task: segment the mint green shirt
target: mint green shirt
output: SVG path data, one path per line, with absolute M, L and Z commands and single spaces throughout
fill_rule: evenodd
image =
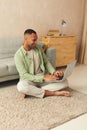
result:
M 41 82 L 39 83 L 43 82 L 43 78 L 45 73 L 46 73 L 46 71 L 50 73 L 51 74 L 52 74 L 56 71 L 55 70 L 49 61 L 42 49 L 39 45 L 37 45 L 33 48 L 36 53 L 37 51 L 40 61 L 40 67 L 42 71 L 42 74 L 40 75 L 35 75 L 34 72 L 34 64 L 32 59 L 27 56 L 27 52 L 23 47 L 22 45 L 16 53 L 14 58 L 15 60 L 16 67 L 19 73 L 20 79 L 23 80 L 28 80 L 34 82 Z

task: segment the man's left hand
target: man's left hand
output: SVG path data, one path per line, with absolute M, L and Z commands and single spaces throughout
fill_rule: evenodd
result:
M 54 74 L 56 77 L 63 76 L 64 76 L 64 72 L 62 71 L 58 71 L 58 70 L 54 72 Z

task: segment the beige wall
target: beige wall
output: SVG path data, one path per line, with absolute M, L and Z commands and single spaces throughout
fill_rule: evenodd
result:
M 73 34 L 78 36 L 79 40 L 78 47 L 81 39 L 83 22 L 84 8 L 84 4 L 85 0 L 0 0 L 0 38 L 9 37 L 9 38 L 11 37 L 22 36 L 25 29 L 30 28 L 32 28 L 36 30 L 40 38 L 41 35 L 45 35 L 49 29 L 60 29 L 61 31 L 61 20 L 63 19 L 67 21 L 67 26 L 65 30 L 65 33 L 69 34 Z

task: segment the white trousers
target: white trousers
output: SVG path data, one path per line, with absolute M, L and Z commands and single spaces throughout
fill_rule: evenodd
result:
M 17 85 L 17 87 L 18 91 L 27 95 L 35 96 L 36 97 L 43 98 L 44 96 L 45 90 L 53 91 L 60 90 L 64 88 L 68 87 L 68 81 L 66 80 L 62 81 L 64 82 L 59 82 L 53 83 L 55 82 L 51 83 L 53 82 L 49 83 L 45 82 L 41 83 L 39 83 L 28 81 L 22 80 L 24 81 L 19 81 Z

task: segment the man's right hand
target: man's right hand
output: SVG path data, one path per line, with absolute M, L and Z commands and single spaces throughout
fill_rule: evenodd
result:
M 45 75 L 43 79 L 44 79 L 44 81 L 57 80 L 59 78 L 54 75 Z

